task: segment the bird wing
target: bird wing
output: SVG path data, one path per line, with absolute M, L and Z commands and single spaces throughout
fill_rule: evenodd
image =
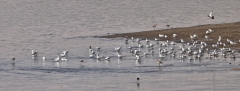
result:
M 213 12 L 210 12 L 209 16 L 212 17 Z

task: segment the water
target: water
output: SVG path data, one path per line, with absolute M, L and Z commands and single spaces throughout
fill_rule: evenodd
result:
M 184 90 L 185 91 L 235 91 L 239 90 L 239 76 L 238 72 L 229 70 L 229 68 L 238 67 L 239 59 L 232 61 L 229 59 L 225 61 L 214 60 L 214 61 L 207 60 L 191 62 L 186 61 L 181 63 L 179 60 L 169 58 L 164 61 L 163 67 L 159 68 L 155 60 L 158 56 L 147 57 L 143 57 L 143 63 L 139 65 L 135 62 L 134 58 L 127 51 L 126 47 L 132 44 L 125 45 L 123 39 L 124 38 L 109 39 L 93 38 L 95 36 L 118 33 L 132 32 L 153 30 L 152 25 L 157 24 L 156 29 L 165 29 L 168 23 L 173 27 L 184 27 L 207 24 L 213 24 L 233 22 L 239 21 L 240 7 L 238 7 L 239 1 L 235 0 L 228 1 L 222 0 L 214 0 L 208 1 L 196 0 L 192 1 L 186 0 L 182 1 L 170 0 L 123 0 L 119 1 L 115 0 L 16 0 L 0 0 L 0 32 L 0 50 L 0 66 L 1 76 L 0 90 L 7 91 L 17 90 L 38 91 L 46 90 L 49 91 L 63 91 L 68 90 L 75 91 L 105 91 L 109 90 L 130 91 L 139 90 L 144 91 L 148 90 L 155 91 L 163 90 L 168 91 Z M 88 48 L 90 45 L 95 48 L 97 46 L 101 47 L 100 56 L 113 56 L 110 62 L 97 60 L 88 58 Z M 52 62 L 51 59 L 56 58 L 58 54 L 64 50 L 69 50 L 68 62 Z M 118 60 L 114 49 L 117 45 L 123 47 L 122 54 L 126 56 L 122 60 Z M 36 60 L 32 60 L 31 53 L 32 49 L 39 52 L 39 56 Z M 216 18 L 211 21 L 207 16 L 212 10 Z M 12 56 L 16 58 L 16 64 L 12 66 L 11 61 Z M 80 66 L 79 60 L 86 59 L 84 66 Z M 140 75 L 140 83 L 136 84 L 136 77 Z M 48 59 L 44 63 L 41 59 L 43 55 Z M 231 61 L 232 65 L 227 64 Z

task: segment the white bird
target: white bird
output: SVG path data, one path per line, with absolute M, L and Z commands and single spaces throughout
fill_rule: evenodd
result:
M 32 51 L 32 55 L 33 57 L 37 57 L 38 52 L 35 52 L 33 49 Z
M 117 55 L 119 59 L 121 59 L 125 56 L 119 54 Z
M 46 59 L 45 55 L 44 57 L 43 55 L 43 61 L 47 60 Z
M 128 44 L 128 39 L 126 38 L 124 38 L 125 44 Z
M 159 35 L 160 39 L 161 38 L 165 36 L 166 35 L 160 34 Z
M 227 38 L 227 42 L 230 43 L 231 40 Z
M 115 50 L 119 52 L 120 52 L 120 51 L 122 47 L 115 47 Z
M 110 59 L 110 57 L 105 57 L 105 60 L 109 61 Z
M 210 17 L 212 19 L 214 19 L 213 12 L 209 12 L 211 13 L 207 16 Z
M 136 60 L 141 60 L 141 56 L 137 55 L 135 56 Z
M 89 53 L 93 51 L 90 45 L 89 48 Z
M 150 41 L 147 39 L 146 40 L 146 44 L 149 44 Z
M 205 36 L 205 37 L 207 40 L 211 39 L 206 35 Z
M 220 37 L 222 36 L 219 36 L 218 41 L 220 42 L 222 38 Z
M 64 51 L 60 54 L 58 54 L 62 57 L 63 57 L 67 55 L 68 53 L 68 51 Z
M 229 43 L 233 45 L 238 43 L 231 41 Z
M 100 47 L 96 47 L 96 50 L 100 50 L 101 48 Z
M 96 56 L 96 59 L 100 60 L 101 57 L 100 57 L 98 53 Z
M 209 29 L 207 30 L 211 33 L 215 32 L 211 29 Z
M 163 37 L 168 38 L 168 36 L 166 35 Z
M 60 58 L 59 56 L 53 60 L 56 62 L 59 62 Z
M 181 38 L 181 43 L 185 43 L 186 42 L 182 39 Z
M 63 61 L 68 61 L 68 59 L 64 57 L 60 59 Z
M 173 34 L 173 35 L 174 40 L 177 36 L 177 34 Z
M 212 29 L 208 29 L 206 32 L 206 34 L 210 34 L 214 32 Z

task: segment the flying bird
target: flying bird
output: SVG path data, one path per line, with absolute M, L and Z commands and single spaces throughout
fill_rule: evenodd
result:
M 214 19 L 213 12 L 209 12 L 211 13 L 207 16 L 210 17 L 212 19 Z

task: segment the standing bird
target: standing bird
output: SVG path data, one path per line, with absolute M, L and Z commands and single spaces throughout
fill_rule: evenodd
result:
M 159 64 L 159 68 L 160 66 L 160 64 L 164 63 L 158 59 L 156 60 Z
M 209 12 L 211 13 L 207 16 L 210 17 L 212 19 L 214 19 L 213 12 Z
M 177 36 L 177 34 L 173 34 L 173 35 L 174 40 Z
M 140 78 L 141 77 L 137 76 L 137 83 L 139 83 Z
M 15 57 L 14 57 L 10 60 L 12 60 L 12 64 L 15 65 Z
M 43 61 L 47 60 L 46 59 L 45 55 L 44 57 L 43 55 Z
M 152 26 L 154 29 L 155 31 L 155 29 L 157 25 L 158 24 L 156 24 Z
M 166 25 L 168 29 L 170 26 L 169 24 Z
M 37 57 L 38 52 L 35 52 L 33 49 L 32 51 L 32 57 Z

